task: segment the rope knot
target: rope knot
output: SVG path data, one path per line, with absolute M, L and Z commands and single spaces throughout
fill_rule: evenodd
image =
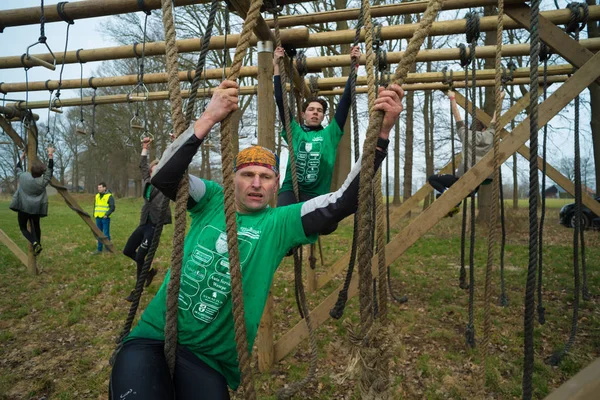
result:
M 474 12 L 470 12 L 465 15 L 466 23 L 466 39 L 468 43 L 478 42 L 477 41 L 480 37 L 480 18 L 478 13 Z
M 465 44 L 461 43 L 458 47 L 459 51 L 459 60 L 461 67 L 466 68 L 470 63 L 470 57 L 469 57 L 467 52 L 467 48 Z
M 442 81 L 443 84 L 447 85 L 450 90 L 454 90 L 453 77 L 453 72 L 452 70 L 448 70 L 447 66 L 442 69 L 443 78 Z
M 574 33 L 576 36 L 585 26 L 589 17 L 589 8 L 586 2 L 571 2 L 565 7 L 571 11 L 571 15 L 568 23 L 566 24 L 565 29 L 567 33 Z
M 304 51 L 299 51 L 298 53 L 297 51 L 296 62 L 296 67 L 298 72 L 300 76 L 304 76 L 308 73 L 307 62 L 307 58 Z M 293 59 L 293 55 L 289 57 Z

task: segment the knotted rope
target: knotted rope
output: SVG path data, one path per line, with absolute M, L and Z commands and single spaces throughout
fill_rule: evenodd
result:
M 224 194 L 224 207 L 226 219 L 226 231 L 229 256 L 233 310 L 238 358 L 241 374 L 243 391 L 246 399 L 255 399 L 256 397 L 250 363 L 249 350 L 247 339 L 242 288 L 242 278 L 240 266 L 240 258 L 238 246 L 233 167 L 234 162 L 232 140 L 234 126 L 231 114 L 221 122 L 221 137 L 222 167 Z M 250 4 L 227 80 L 234 81 L 238 79 L 244 56 L 250 44 L 251 35 L 259 17 L 262 0 L 253 0 Z
M 277 397 L 281 399 L 286 399 L 290 398 L 310 382 L 315 381 L 318 358 L 318 352 L 316 340 L 308 307 L 302 277 L 302 246 L 294 250 L 294 268 L 296 299 L 300 310 L 301 317 L 305 319 L 309 334 L 309 342 L 311 355 L 311 359 L 307 376 L 303 379 L 288 386 L 283 388 L 277 393 Z M 288 146 L 292 177 L 292 185 L 296 201 L 299 201 L 299 191 L 296 164 L 296 160 L 293 143 L 288 97 L 283 93 L 284 122 L 286 139 Z M 276 47 L 281 47 L 281 40 L 278 19 L 278 11 L 276 7 L 270 7 L 273 12 L 274 28 Z M 282 90 L 285 90 L 288 81 L 283 58 L 279 58 L 279 62 Z M 304 83 L 301 88 L 304 92 Z M 293 74 L 293 65 L 291 70 Z
M 488 230 L 488 246 L 484 288 L 484 318 L 483 337 L 481 345 L 484 367 L 484 371 L 488 371 L 487 364 L 488 346 L 490 341 L 491 321 L 491 300 L 492 270 L 494 262 L 494 256 L 496 249 L 496 242 L 498 215 L 498 210 L 500 179 L 499 175 L 500 167 L 500 157 L 499 150 L 500 138 L 502 127 L 497 121 L 495 125 L 493 144 L 494 166 L 494 170 L 492 186 L 492 203 L 490 209 L 490 216 Z M 497 27 L 495 67 L 495 109 L 496 119 L 499 122 L 502 110 L 502 92 L 503 88 L 502 81 L 503 72 L 501 63 L 502 59 L 502 42 L 504 15 L 504 0 L 498 0 L 498 22 Z
M 371 266 L 372 249 L 369 245 L 371 209 L 373 188 L 374 166 L 377 138 L 381 130 L 383 119 L 383 112 L 376 111 L 371 113 L 365 141 L 363 145 L 363 152 L 360 175 L 359 205 L 357 215 L 359 219 L 358 261 L 359 271 L 360 305 L 360 316 L 361 326 L 359 340 L 372 349 L 377 345 L 372 339 L 380 336 L 370 330 L 373 324 L 371 290 L 372 275 Z M 439 0 L 433 0 L 429 3 L 417 30 L 411 39 L 403 57 L 399 64 L 391 83 L 402 85 L 406 78 L 409 68 L 415 63 L 417 54 L 435 19 L 443 1 Z M 386 387 L 378 388 L 374 385 L 378 377 L 371 377 L 367 376 L 368 369 L 364 369 L 361 381 L 361 393 L 364 398 L 387 398 Z M 367 31 L 367 24 L 365 24 L 365 37 L 369 47 L 371 32 Z M 366 20 L 369 11 L 370 4 L 365 0 L 364 13 Z M 370 95 L 374 102 L 375 95 L 374 90 Z
M 540 0 L 532 0 L 530 6 L 531 10 L 530 19 L 530 100 L 529 114 L 530 122 L 530 149 L 529 172 L 529 260 L 527 274 L 525 297 L 524 324 L 524 359 L 522 393 L 523 399 L 528 400 L 532 398 L 532 383 L 534 356 L 533 319 L 534 321 L 536 274 L 538 258 L 538 236 L 537 199 L 539 186 L 538 181 L 538 95 L 539 84 L 538 74 L 540 42 L 539 33 L 539 10 Z
M 353 233 L 350 257 L 348 267 L 343 286 L 339 293 L 336 303 L 329 313 L 332 318 L 339 319 L 343 314 L 347 300 L 349 288 L 355 265 L 356 259 L 358 232 L 358 220 L 355 216 L 353 226 Z M 357 80 L 359 60 L 351 57 L 351 65 L 349 77 L 350 81 L 351 97 L 351 108 L 353 132 L 354 161 L 357 162 L 360 156 L 359 125 L 357 103 L 356 84 Z M 364 24 L 364 19 L 363 4 L 361 1 L 361 6 L 355 30 L 355 36 L 353 46 L 359 45 L 362 28 Z
M 178 301 L 186 224 L 186 209 L 189 190 L 189 179 L 185 173 L 179 184 L 176 199 L 174 231 L 173 236 L 173 249 L 171 259 L 171 265 L 170 278 L 167 288 L 166 320 L 165 327 L 165 356 L 172 376 L 175 368 L 177 345 L 178 319 Z M 183 104 L 178 76 L 178 52 L 176 42 L 176 34 L 173 19 L 172 1 L 168 0 L 162 0 L 163 23 L 165 34 L 165 52 L 168 77 L 169 98 L 170 102 L 173 127 L 173 133 L 177 138 L 187 128 L 182 109 Z
M 465 332 L 466 343 L 471 347 L 475 347 L 474 307 L 474 288 L 475 284 L 474 265 L 475 243 L 475 215 L 476 211 L 475 200 L 475 191 L 470 193 L 470 226 L 469 271 L 469 305 L 468 309 L 469 319 Z M 471 61 L 471 76 L 472 84 L 471 115 L 474 122 L 476 118 L 476 96 L 477 92 L 476 77 L 476 57 L 475 55 L 477 43 L 480 35 L 479 24 L 479 15 L 476 13 L 467 13 L 467 23 L 466 38 L 470 46 L 469 56 Z M 470 132 L 472 136 L 470 146 L 471 168 L 476 164 L 476 132 L 473 128 Z M 465 125 L 466 137 L 469 133 L 468 125 Z M 465 148 L 469 148 L 467 144 Z
M 459 277 L 459 287 L 466 290 L 469 286 L 466 282 L 466 265 L 465 261 L 466 255 L 466 232 L 467 210 L 467 204 L 466 199 L 463 202 L 462 212 L 461 233 L 461 253 L 460 257 L 461 263 Z M 465 83 L 465 104 L 468 104 L 469 93 L 468 86 L 468 67 L 471 61 L 469 55 L 467 55 L 467 49 L 465 45 L 461 43 L 459 46 L 460 64 L 464 69 Z M 468 158 L 469 139 L 468 130 L 469 113 L 465 108 L 465 132 L 464 143 L 462 143 L 463 161 L 463 171 L 465 172 L 469 169 Z
M 547 148 L 547 134 L 548 124 L 545 124 L 543 129 L 542 158 L 543 158 L 542 173 L 541 202 L 541 212 L 539 226 L 539 239 L 538 262 L 538 272 L 537 291 L 538 303 L 537 307 L 538 321 L 541 325 L 545 324 L 545 309 L 543 306 L 543 293 L 542 289 L 543 279 L 543 232 L 546 210 L 546 192 Z M 543 61 L 543 100 L 545 101 L 547 97 L 547 71 L 548 61 L 551 53 L 549 48 L 544 42 L 540 42 L 540 61 Z
M 130 332 L 137 311 L 148 273 L 151 268 L 156 252 L 160 244 L 160 240 L 165 222 L 170 202 L 169 198 L 165 196 L 160 205 L 159 219 L 156 223 L 151 242 L 141 270 L 136 282 L 134 290 L 134 294 L 124 326 L 117 340 L 117 346 L 111 358 L 111 364 L 113 364 L 117 354 L 122 346 L 124 340 Z M 209 21 L 203 36 L 203 45 L 196 69 L 196 73 L 190 92 L 190 97 L 188 100 L 186 118 L 186 124 L 188 125 L 192 122 L 194 104 L 197 98 L 196 93 L 198 89 L 200 72 L 203 70 L 209 43 L 211 36 L 212 27 L 211 16 L 209 16 Z M 217 10 L 218 0 L 213 0 L 211 7 L 211 14 Z M 140 81 L 143 82 L 143 60 L 140 67 Z M 144 11 L 147 17 L 151 11 Z M 144 8 L 144 4 L 139 4 L 140 8 Z M 145 28 L 144 30 L 144 45 L 145 43 Z M 143 58 L 144 50 L 142 50 L 142 60 Z M 206 43 L 206 51 L 204 45 Z M 194 89 L 194 81 L 196 85 Z M 212 18 L 214 21 L 214 14 Z

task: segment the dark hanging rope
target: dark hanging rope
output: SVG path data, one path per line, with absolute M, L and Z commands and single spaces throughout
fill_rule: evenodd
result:
M 339 319 L 343 314 L 347 300 L 349 288 L 356 262 L 358 231 L 358 219 L 354 216 L 353 231 L 353 235 L 351 247 L 351 252 L 347 272 L 344 281 L 344 285 L 339 293 L 336 303 L 329 313 L 332 318 Z M 359 60 L 351 58 L 351 67 L 349 76 L 351 93 L 351 109 L 353 128 L 354 161 L 357 162 L 360 156 L 359 123 L 357 105 L 356 83 L 357 81 L 357 71 Z M 360 42 L 360 35 L 364 23 L 363 14 L 363 7 L 361 1 L 361 6 L 355 30 L 355 36 L 353 46 L 357 46 Z
M 524 360 L 522 390 L 523 399 L 528 400 L 532 398 L 532 393 L 534 358 L 534 323 L 536 274 L 538 259 L 538 237 L 537 200 L 539 187 L 538 178 L 538 99 L 539 79 L 538 75 L 540 38 L 539 33 L 539 10 L 540 0 L 532 0 L 530 6 L 531 10 L 530 19 L 530 100 L 529 114 L 530 122 L 530 149 L 529 172 L 529 258 L 527 274 L 525 297 L 524 324 Z
M 574 101 L 574 174 L 575 196 L 574 230 L 573 235 L 573 279 L 574 283 L 573 292 L 573 309 L 570 334 L 567 342 L 561 350 L 555 352 L 549 359 L 549 363 L 554 366 L 558 365 L 566 353 L 570 351 L 575 341 L 578 327 L 578 320 L 580 297 L 580 278 L 579 271 L 580 255 L 582 266 L 584 265 L 584 239 L 582 222 L 582 187 L 581 178 L 579 125 L 580 115 L 580 96 L 578 95 Z M 587 22 L 588 13 L 580 14 L 580 8 L 584 3 L 570 3 L 567 8 L 571 9 L 571 17 L 569 22 L 566 26 L 566 32 L 573 34 L 575 40 L 579 41 L 580 29 L 584 27 Z
M 475 191 L 470 193 L 470 238 L 469 261 L 469 320 L 465 331 L 466 343 L 471 347 L 475 347 L 474 309 L 474 280 L 475 282 L 474 267 L 475 239 L 475 214 L 476 210 L 475 203 Z M 480 36 L 479 23 L 479 15 L 476 13 L 467 13 L 467 23 L 466 38 L 470 45 L 469 57 L 471 60 L 471 71 L 472 89 L 471 110 L 473 123 L 476 118 L 476 96 L 477 92 L 476 77 L 476 60 L 475 53 L 478 40 Z M 476 164 L 476 132 L 473 128 L 470 133 L 472 135 L 470 148 L 471 154 L 471 168 Z M 465 127 L 467 137 L 470 131 L 467 124 Z
M 541 200 L 541 213 L 539 223 L 538 273 L 537 290 L 537 296 L 538 302 L 537 307 L 538 321 L 541 325 L 545 324 L 545 309 L 543 305 L 543 232 L 546 210 L 546 191 L 547 151 L 547 130 L 548 126 L 546 123 L 543 128 L 542 149 L 542 156 L 543 160 L 542 171 Z M 547 74 L 548 60 L 550 56 L 550 50 L 544 42 L 540 42 L 540 52 L 539 57 L 543 64 L 543 100 L 545 101 L 547 97 Z
M 465 264 L 466 248 L 466 232 L 467 210 L 466 198 L 462 205 L 461 239 L 461 254 L 460 258 L 461 260 L 459 280 L 459 287 L 466 290 L 469 286 L 466 282 L 466 268 Z M 469 94 L 468 85 L 468 67 L 470 63 L 470 59 L 467 53 L 467 49 L 465 45 L 461 43 L 459 46 L 460 64 L 464 69 L 465 79 L 465 102 L 468 103 Z M 469 136 L 467 130 L 468 128 L 469 114 L 467 110 L 465 110 L 465 141 L 462 145 L 463 161 L 463 169 L 465 173 L 468 169 L 468 154 Z

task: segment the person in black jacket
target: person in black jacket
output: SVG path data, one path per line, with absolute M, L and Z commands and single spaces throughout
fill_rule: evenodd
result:
M 123 254 L 135 261 L 137 266 L 136 278 L 139 278 L 144 261 L 153 238 L 154 232 L 158 224 L 171 224 L 171 212 L 169 207 L 166 214 L 161 221 L 161 205 L 165 197 L 162 193 L 151 184 L 150 179 L 155 166 L 159 163 L 157 159 L 148 164 L 148 150 L 151 143 L 152 139 L 145 137 L 142 142 L 142 150 L 139 168 L 142 175 L 142 195 L 144 199 L 144 204 L 141 211 L 141 216 L 139 225 L 130 236 L 123 250 Z M 149 269 L 145 284 L 149 286 L 157 272 L 156 267 Z M 133 289 L 126 299 L 128 301 L 133 301 Z
M 55 150 L 53 147 L 48 147 L 48 166 L 44 165 L 40 160 L 33 160 L 31 166 L 31 172 L 26 172 L 23 170 L 22 163 L 26 156 L 25 151 L 22 155 L 16 166 L 19 185 L 8 208 L 18 213 L 18 221 L 20 229 L 23 235 L 33 246 L 33 251 L 36 256 L 42 251 L 41 238 L 40 218 L 48 215 L 48 198 L 46 192 L 46 187 L 51 181 L 53 169 L 53 154 Z M 28 229 L 28 222 L 30 226 Z

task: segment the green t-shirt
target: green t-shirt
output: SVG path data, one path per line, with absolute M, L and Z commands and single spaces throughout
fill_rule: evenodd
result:
M 299 189 L 300 192 L 314 196 L 322 195 L 330 192 L 330 189 L 336 157 L 338 144 L 343 134 L 342 130 L 334 119 L 326 128 L 318 131 L 305 131 L 296 121 L 292 121 L 292 137 L 294 150 L 296 158 L 296 165 Z M 291 158 L 288 158 L 285 179 L 279 192 L 292 191 Z M 285 129 L 281 134 L 285 140 Z
M 229 386 L 235 390 L 241 381 L 237 358 L 232 309 L 228 254 L 225 229 L 226 225 L 223 204 L 224 197 L 222 188 L 214 182 L 205 181 L 206 193 L 198 203 L 189 211 L 191 216 L 191 227 L 185 239 L 179 300 L 178 327 L 178 343 L 185 346 L 206 363 L 225 377 Z M 275 271 L 288 250 L 294 246 L 314 242 L 317 237 L 306 237 L 301 221 L 301 203 L 279 208 L 268 208 L 253 214 L 237 214 L 238 234 L 247 336 L 250 353 L 253 344 Z M 140 338 L 164 340 L 167 284 L 170 276 L 169 271 L 161 287 L 144 312 L 137 326 L 127 339 Z

